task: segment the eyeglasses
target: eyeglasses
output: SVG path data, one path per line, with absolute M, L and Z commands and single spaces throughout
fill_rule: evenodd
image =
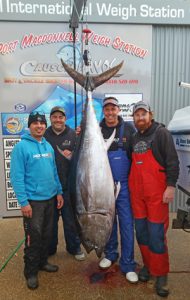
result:
M 29 114 L 32 116 L 36 116 L 37 115 L 41 116 L 45 116 L 45 115 L 44 111 L 34 111 Z

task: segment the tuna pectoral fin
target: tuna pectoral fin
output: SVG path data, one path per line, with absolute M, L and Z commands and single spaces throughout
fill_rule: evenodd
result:
M 115 182 L 115 187 L 114 191 L 115 199 L 116 200 L 119 194 L 121 186 L 120 182 L 116 183 Z
M 107 152 L 110 147 L 115 137 L 116 131 L 116 130 L 115 128 L 112 134 L 109 139 L 108 138 L 105 142 Z
M 66 156 L 64 153 L 64 151 L 60 149 L 58 145 L 57 144 L 57 149 L 61 155 L 65 157 L 67 160 L 71 160 L 72 156 L 72 154 Z

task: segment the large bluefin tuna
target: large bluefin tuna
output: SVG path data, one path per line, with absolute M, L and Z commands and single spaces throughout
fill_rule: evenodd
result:
M 73 183 L 76 182 L 76 190 L 71 192 L 75 195 L 75 212 L 80 235 L 82 243 L 88 253 L 92 250 L 95 249 L 97 256 L 100 257 L 111 234 L 115 212 L 115 201 L 117 194 L 117 187 L 115 188 L 107 154 L 107 150 L 111 144 L 115 136 L 115 130 L 107 142 L 104 141 L 94 110 L 92 100 L 92 95 L 91 91 L 97 86 L 103 83 L 115 74 L 120 68 L 122 64 L 115 67 L 94 78 L 86 78 L 71 68 L 62 61 L 64 67 L 71 77 L 72 77 L 86 89 L 87 93 L 87 98 L 83 117 L 82 130 L 78 143 L 78 147 L 74 156 L 75 176 L 72 177 L 72 190 L 73 188 Z
M 84 129 L 83 138 L 79 152 L 79 157 L 76 172 L 76 196 L 77 194 L 76 210 L 78 219 L 81 229 L 83 244 L 88 253 L 94 248 L 98 256 L 100 256 L 111 233 L 115 211 L 115 199 L 114 184 L 112 175 L 107 155 L 107 150 L 105 142 L 102 136 L 100 128 L 96 118 L 91 99 L 87 99 L 86 112 L 85 110 L 86 117 L 86 121 L 84 125 Z M 112 142 L 114 137 L 112 136 Z

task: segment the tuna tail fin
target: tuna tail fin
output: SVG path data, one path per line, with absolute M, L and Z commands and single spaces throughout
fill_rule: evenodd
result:
M 84 87 L 85 80 L 86 76 L 85 76 L 72 68 L 68 65 L 61 59 L 61 62 L 65 70 L 70 76 L 71 77 L 79 84 L 83 87 Z
M 116 201 L 119 194 L 121 187 L 121 186 L 120 182 L 116 183 L 115 183 L 114 196 L 115 194 L 115 199 Z
M 85 75 L 82 74 L 72 68 L 68 65 L 61 59 L 61 62 L 66 72 L 80 85 L 87 91 L 92 91 L 97 87 L 101 85 L 112 77 L 119 71 L 122 66 L 124 61 L 112 68 L 100 74 L 95 76 L 91 75 L 88 73 Z
M 115 128 L 112 134 L 109 138 L 109 140 L 108 138 L 105 142 L 106 151 L 107 149 L 107 152 L 110 147 L 115 137 L 116 131 L 116 130 Z
M 94 83 L 94 86 L 95 88 L 101 85 L 105 82 L 109 80 L 112 77 L 120 70 L 123 65 L 124 61 L 121 62 L 121 63 L 110 69 L 106 71 L 99 75 L 97 75 L 93 77 L 91 77 Z

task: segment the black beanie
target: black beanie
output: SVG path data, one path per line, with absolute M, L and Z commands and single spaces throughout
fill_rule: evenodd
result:
M 46 127 L 47 127 L 47 122 L 44 114 L 41 114 L 37 112 L 33 112 L 29 115 L 28 122 L 28 128 L 30 127 L 31 123 L 38 121 L 41 122 L 45 123 Z

